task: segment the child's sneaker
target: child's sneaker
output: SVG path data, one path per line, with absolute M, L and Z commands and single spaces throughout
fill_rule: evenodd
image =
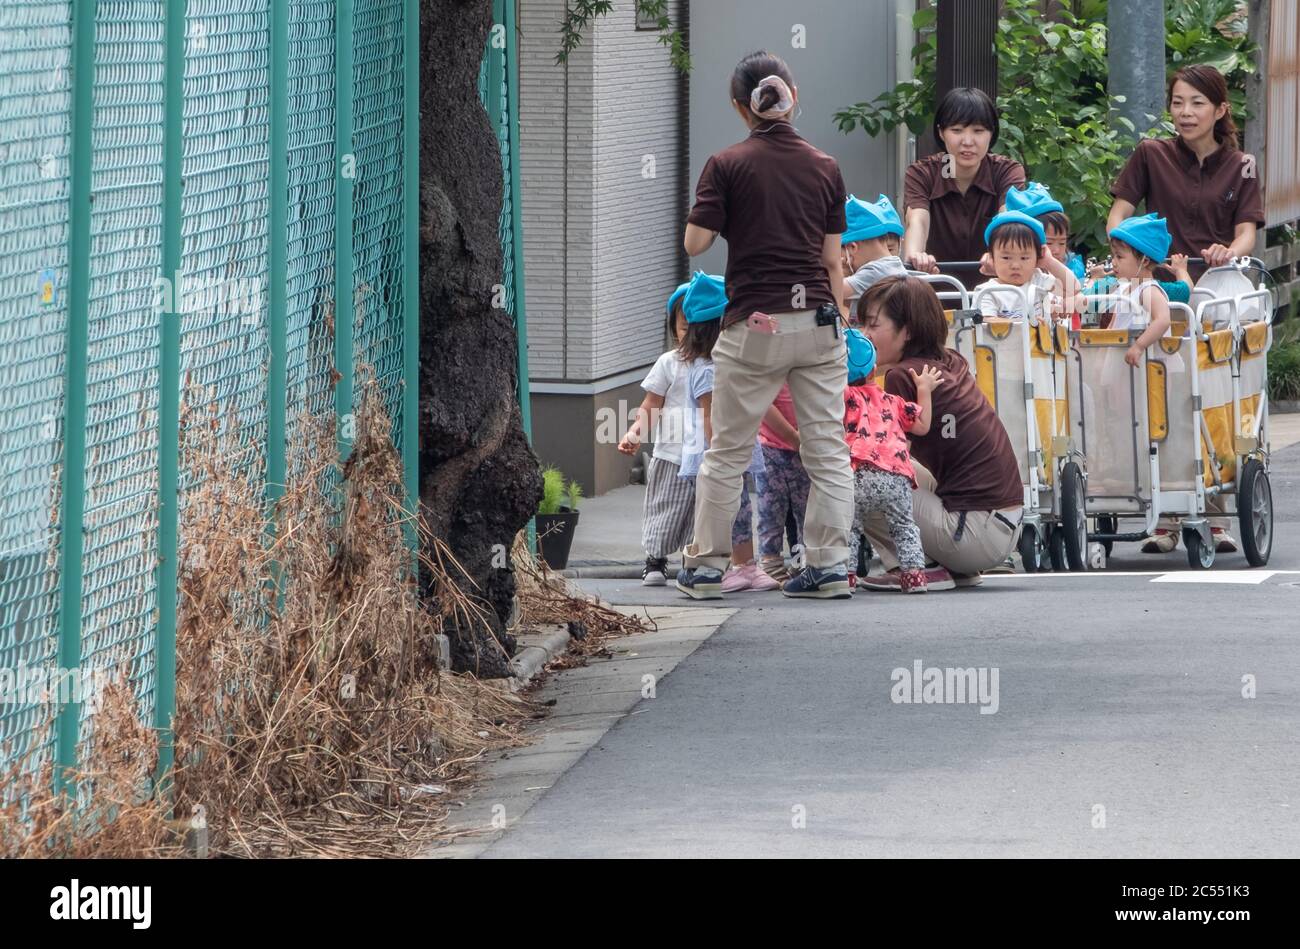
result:
M 853 592 L 849 585 L 845 566 L 842 564 L 827 568 L 806 567 L 783 586 L 783 594 L 788 597 L 815 598 L 852 598 Z
M 665 586 L 667 581 L 667 563 L 666 558 L 647 558 L 642 572 L 642 584 L 646 586 Z
M 734 593 L 750 589 L 753 584 L 753 573 L 757 568 L 752 564 L 747 564 L 740 566 L 734 566 L 728 569 L 721 582 L 721 593 Z
M 750 589 L 755 592 L 767 592 L 781 588 L 782 584 L 767 573 L 758 564 L 751 564 L 748 568 L 752 571 Z
M 858 581 L 858 576 L 856 572 L 848 572 L 848 581 L 851 589 L 856 589 Z
M 721 571 L 707 566 L 700 566 L 695 568 L 682 567 L 678 572 L 675 584 L 676 588 L 691 598 L 700 599 L 713 599 L 722 598 L 722 586 L 723 576 Z
M 921 569 L 900 570 L 899 578 L 901 591 L 905 593 L 928 593 L 927 572 Z

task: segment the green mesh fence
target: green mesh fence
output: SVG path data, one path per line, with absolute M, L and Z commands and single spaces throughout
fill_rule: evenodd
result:
M 62 657 L 77 657 L 79 680 L 123 676 L 133 685 L 143 719 L 167 728 L 174 689 L 174 595 L 160 579 L 175 575 L 175 553 L 199 539 L 167 536 L 169 484 L 182 510 L 199 477 L 176 471 L 176 408 L 234 414 L 240 426 L 244 471 L 264 482 L 271 457 L 292 454 L 299 441 L 298 416 L 332 410 L 336 381 L 372 365 L 407 463 L 414 465 L 413 412 L 403 410 L 403 393 L 414 392 L 413 307 L 406 302 L 415 271 L 413 168 L 417 142 L 407 125 L 416 93 L 405 58 L 418 42 L 417 0 L 351 0 L 351 75 L 338 76 L 335 0 L 209 0 L 0 0 L 0 598 L 0 774 L 11 766 L 74 765 L 94 731 L 94 701 L 66 703 L 19 685 L 51 674 Z M 351 235 L 356 321 L 335 321 L 335 227 Z M 351 154 L 335 154 L 336 93 L 343 81 L 354 96 Z M 352 219 L 336 220 L 339 181 L 355 161 Z M 351 333 L 353 365 L 335 366 L 335 333 Z M 274 248 L 282 248 L 280 293 L 272 293 Z M 85 360 L 68 360 L 69 351 L 84 339 Z M 276 365 L 284 377 L 283 391 L 270 391 Z M 280 424 L 287 445 L 267 444 Z
M 51 568 L 50 555 L 57 542 L 56 521 L 59 492 L 60 430 L 64 392 L 64 344 L 68 314 L 66 305 L 72 36 L 69 3 L 8 0 L 0 5 L 0 677 L 0 755 L 49 755 L 54 737 L 47 708 L 26 698 L 27 671 L 51 666 L 58 653 L 57 575 Z

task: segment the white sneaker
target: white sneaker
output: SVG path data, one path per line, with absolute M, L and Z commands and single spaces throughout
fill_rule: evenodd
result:
M 667 574 L 667 560 L 648 558 L 643 569 L 642 584 L 646 586 L 666 586 Z

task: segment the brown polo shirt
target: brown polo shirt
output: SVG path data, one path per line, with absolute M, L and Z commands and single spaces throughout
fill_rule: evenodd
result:
M 932 391 L 931 427 L 925 436 L 911 436 L 911 454 L 937 479 L 936 493 L 948 512 L 985 512 L 1022 506 L 1023 496 L 1019 463 L 1002 423 L 981 391 L 964 358 L 953 349 L 946 349 L 942 360 L 907 358 L 886 372 L 885 391 L 916 402 L 916 388 L 908 369 L 920 372 L 926 364 L 938 365 L 944 382 Z
M 1004 202 L 1007 191 L 1012 187 L 1022 187 L 1026 181 L 1024 167 L 1018 162 L 1003 155 L 987 154 L 966 193 L 962 194 L 954 177 L 943 177 L 945 153 L 941 152 L 918 160 L 909 166 L 905 174 L 904 196 L 905 212 L 915 208 L 930 211 L 930 224 L 926 251 L 940 261 L 978 261 L 985 252 L 984 231 Z M 973 269 L 955 274 L 970 287 L 986 279 Z
M 1200 257 L 1202 251 L 1215 243 L 1231 245 L 1237 224 L 1250 222 L 1263 227 L 1265 220 L 1262 194 L 1253 157 L 1234 148 L 1222 145 L 1201 163 L 1179 136 L 1171 139 L 1144 139 L 1136 147 L 1111 189 L 1112 195 L 1140 207 L 1145 201 L 1145 211 L 1158 213 L 1166 219 L 1172 240 L 1171 252 Z M 1197 276 L 1205 268 L 1194 265 L 1192 272 Z
M 725 281 L 729 300 L 722 325 L 726 327 L 756 311 L 785 312 L 795 309 L 796 285 L 804 288 L 802 309 L 810 309 L 835 300 L 821 253 L 826 235 L 844 232 L 846 191 L 836 160 L 805 141 L 788 122 L 780 120 L 759 125 L 747 139 L 710 156 L 701 173 L 688 222 L 719 233 L 728 242 Z

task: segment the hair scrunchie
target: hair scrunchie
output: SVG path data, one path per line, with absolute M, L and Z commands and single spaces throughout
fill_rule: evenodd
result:
M 750 108 L 759 118 L 776 118 L 790 111 L 794 106 L 793 96 L 789 87 L 783 79 L 775 74 L 761 80 L 750 95 Z M 761 93 L 767 88 L 774 88 L 778 95 L 778 102 L 766 109 L 760 109 Z

